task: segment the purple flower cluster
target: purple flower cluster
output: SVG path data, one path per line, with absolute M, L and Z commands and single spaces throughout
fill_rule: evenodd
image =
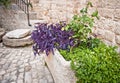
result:
M 74 39 L 71 38 L 73 34 L 74 33 L 70 30 L 66 31 L 67 30 L 62 30 L 63 27 L 67 25 L 66 24 L 65 22 L 60 22 L 62 23 L 52 24 L 45 24 L 47 23 L 38 24 L 38 26 L 36 26 L 36 31 L 35 29 L 32 33 L 32 36 L 31 36 L 34 42 L 35 43 L 33 47 L 35 54 L 39 54 L 39 52 L 43 52 L 45 51 L 48 56 L 49 52 L 55 53 L 53 51 L 54 48 L 66 50 L 70 49 L 70 47 L 74 45 Z

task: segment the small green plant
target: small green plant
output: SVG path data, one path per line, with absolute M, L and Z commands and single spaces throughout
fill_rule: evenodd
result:
M 65 28 L 66 30 L 71 29 L 74 31 L 73 39 L 74 37 L 78 43 L 81 41 L 86 41 L 86 39 L 87 39 L 89 34 L 91 33 L 91 28 L 93 27 L 95 16 L 98 20 L 99 16 L 98 18 L 98 11 L 97 10 L 90 15 L 89 16 L 88 11 L 89 7 L 92 7 L 92 3 L 90 2 L 88 2 L 87 6 L 81 10 L 80 9 L 80 14 L 76 15 L 74 15 L 72 20 Z
M 9 0 L 0 0 L 0 5 L 4 5 L 7 9 L 10 4 L 12 2 Z

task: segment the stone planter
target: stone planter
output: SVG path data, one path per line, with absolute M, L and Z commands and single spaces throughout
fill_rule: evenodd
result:
M 61 54 L 60 56 L 60 52 L 59 54 L 58 50 L 55 49 L 54 54 L 55 55 L 49 54 L 48 56 L 44 55 L 44 58 L 47 65 L 54 79 L 55 83 L 76 83 L 76 79 L 74 73 L 71 69 L 70 66 L 70 62 L 65 60 Z

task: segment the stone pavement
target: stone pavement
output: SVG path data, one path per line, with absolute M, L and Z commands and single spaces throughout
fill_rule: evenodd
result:
M 12 48 L 4 47 L 0 42 L 0 83 L 54 83 L 53 79 L 47 67 L 46 66 L 42 56 L 34 56 L 31 48 L 33 47 L 29 46 L 31 47 L 21 48 L 23 47 L 19 48 Z

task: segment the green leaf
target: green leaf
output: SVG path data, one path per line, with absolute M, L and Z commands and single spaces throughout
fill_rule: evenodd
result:
M 92 13 L 92 17 L 98 17 L 98 11 L 96 9 L 96 11 Z
M 79 17 L 76 15 L 74 15 L 73 18 L 75 20 Z
M 88 6 L 93 7 L 92 2 L 88 2 L 87 5 Z

